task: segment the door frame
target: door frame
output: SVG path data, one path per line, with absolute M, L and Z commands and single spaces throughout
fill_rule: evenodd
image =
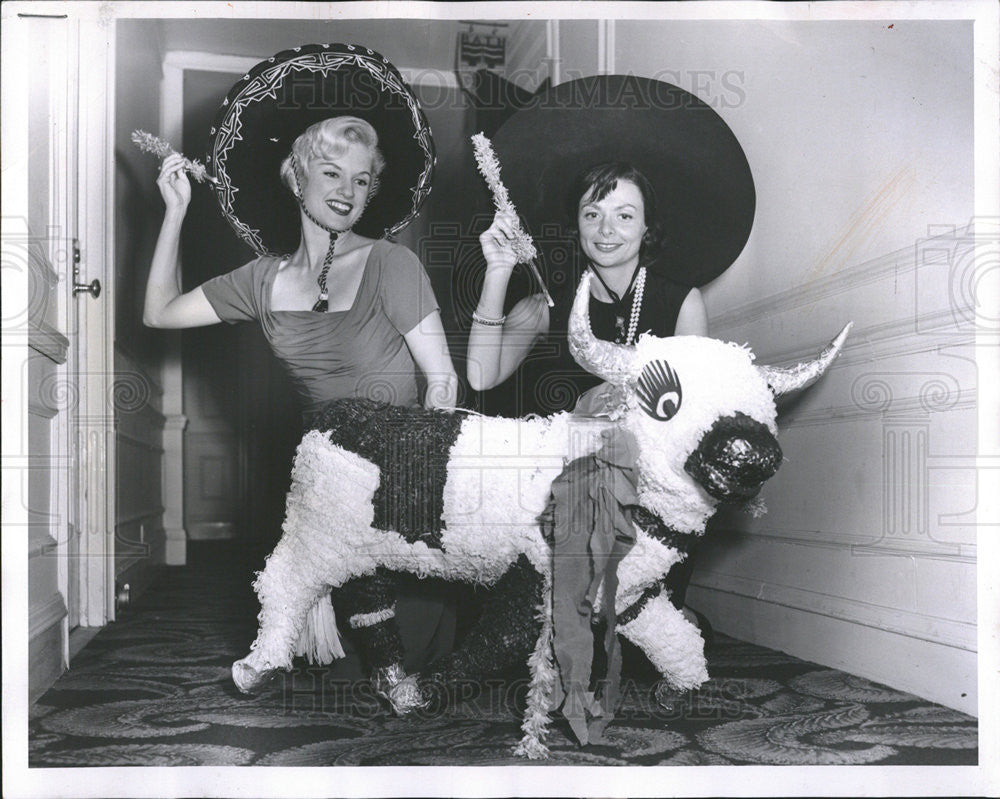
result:
M 189 421 L 184 412 L 182 343 L 180 335 L 169 335 L 166 340 L 162 373 L 164 426 L 162 471 L 163 479 L 162 505 L 165 540 L 165 561 L 167 565 L 184 565 L 187 561 L 187 531 L 185 527 L 184 497 L 184 433 Z M 178 143 L 183 140 L 184 104 L 184 74 L 186 70 L 229 72 L 237 75 L 245 72 L 260 59 L 209 53 L 182 51 L 168 51 L 163 57 L 159 119 L 161 136 L 168 141 Z
M 115 619 L 115 574 L 116 468 L 115 415 L 117 392 L 114 370 L 115 310 L 114 223 L 115 22 L 110 20 L 81 18 L 70 20 L 76 26 L 78 91 L 76 95 L 78 119 L 76 237 L 80 243 L 80 282 L 88 283 L 97 278 L 103 287 L 98 301 L 82 294 L 77 297 L 78 331 L 76 342 L 80 384 L 77 423 L 79 517 L 83 532 L 80 542 L 80 584 L 79 607 L 81 628 L 100 627 Z

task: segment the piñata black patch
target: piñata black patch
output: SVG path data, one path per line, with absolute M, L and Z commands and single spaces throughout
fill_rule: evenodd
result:
M 398 532 L 410 543 L 423 540 L 428 546 L 441 547 L 443 495 L 450 452 L 465 417 L 461 414 L 390 405 L 365 399 L 342 399 L 328 403 L 313 418 L 309 428 L 327 433 L 332 443 L 357 454 L 375 464 L 380 469 L 380 484 L 373 497 L 375 528 Z

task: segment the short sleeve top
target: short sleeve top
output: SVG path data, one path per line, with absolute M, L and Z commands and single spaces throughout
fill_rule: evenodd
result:
M 414 405 L 418 403 L 417 369 L 403 337 L 429 314 L 439 309 L 427 275 L 420 261 L 409 249 L 386 240 L 377 240 L 370 250 L 355 300 L 348 310 L 327 312 L 271 310 L 271 291 L 281 258 L 266 255 L 201 285 L 205 295 L 221 320 L 231 323 L 258 320 L 271 349 L 286 368 L 302 400 L 306 418 L 331 400 L 355 397 L 373 399 L 397 405 Z

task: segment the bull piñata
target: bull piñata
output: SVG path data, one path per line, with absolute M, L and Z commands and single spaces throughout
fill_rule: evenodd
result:
M 576 631 L 572 621 L 559 626 L 560 604 L 604 614 L 612 629 L 639 647 L 672 688 L 695 689 L 708 678 L 701 634 L 671 602 L 662 582 L 722 502 L 752 504 L 762 485 L 778 469 L 782 456 L 777 440 L 775 397 L 814 383 L 842 349 L 850 324 L 816 359 L 790 368 L 759 366 L 748 348 L 703 337 L 640 337 L 633 348 L 599 340 L 589 331 L 589 272 L 578 289 L 569 326 L 570 349 L 580 365 L 608 382 L 617 399 L 609 418 L 584 418 L 564 412 L 548 418 L 511 419 L 400 408 L 352 399 L 335 403 L 302 440 L 295 459 L 282 536 L 254 585 L 261 603 L 259 632 L 249 655 L 233 664 L 233 681 L 242 692 L 254 692 L 301 653 L 327 663 L 339 652 L 329 599 L 331 588 L 380 568 L 491 586 L 492 598 L 459 649 L 431 667 L 423 679 L 445 681 L 481 676 L 527 658 L 531 674 L 522 738 L 514 752 L 532 758 L 545 757 L 548 714 L 561 707 L 581 743 L 597 741 L 613 709 L 615 685 L 605 689 L 604 712 L 588 689 L 590 662 L 576 663 L 565 652 Z M 575 519 L 591 519 L 581 551 L 597 553 L 584 569 L 572 554 L 558 557 Z M 568 597 L 559 590 L 560 573 L 577 583 L 583 570 L 583 587 Z M 390 596 L 375 613 L 392 616 Z M 581 504 L 590 509 L 578 517 L 572 513 Z

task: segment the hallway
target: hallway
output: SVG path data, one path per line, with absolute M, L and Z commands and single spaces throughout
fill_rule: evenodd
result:
M 337 669 L 300 667 L 253 700 L 237 694 L 229 675 L 230 662 L 244 654 L 255 633 L 257 604 L 250 588 L 251 572 L 263 564 L 260 556 L 236 551 L 231 542 L 192 542 L 188 567 L 168 567 L 155 586 L 95 637 L 67 671 L 30 711 L 30 767 L 256 765 L 305 766 L 356 765 L 529 765 L 509 754 L 518 737 L 525 682 L 520 675 L 493 681 L 458 706 L 420 718 L 396 719 L 377 701 L 365 681 Z M 695 694 L 678 698 L 670 712 L 653 703 L 651 674 L 636 663 L 623 681 L 624 704 L 607 732 L 608 743 L 580 749 L 568 737 L 568 729 L 558 716 L 552 727 L 548 765 L 969 765 L 978 762 L 976 719 L 909 695 L 773 651 L 720 636 L 708 655 L 711 680 Z

